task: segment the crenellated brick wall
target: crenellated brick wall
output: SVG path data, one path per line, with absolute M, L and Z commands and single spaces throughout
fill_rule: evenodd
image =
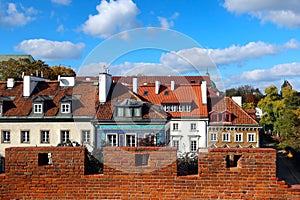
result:
M 86 148 L 80 147 L 14 147 L 6 149 L 6 173 L 0 175 L 0 199 L 7 199 L 281 199 L 300 199 L 300 190 L 290 188 L 282 181 L 278 181 L 276 177 L 276 151 L 271 149 L 199 149 L 198 174 L 186 176 L 177 176 L 176 149 L 165 147 L 106 147 L 104 153 L 104 174 L 87 175 L 85 171 L 87 162 Z

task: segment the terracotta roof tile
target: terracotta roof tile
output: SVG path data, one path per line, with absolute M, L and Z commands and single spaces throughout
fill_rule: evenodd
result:
M 244 124 L 253 125 L 258 125 L 258 123 L 245 111 L 236 103 L 230 98 L 229 97 L 226 97 L 222 98 L 218 101 L 214 103 L 212 107 L 211 112 L 218 112 L 220 113 L 225 111 L 229 111 L 233 115 L 232 122 L 233 125 L 246 125 Z
M 138 91 L 139 95 L 146 99 L 148 101 L 154 104 L 161 106 L 165 103 L 190 103 L 194 105 L 191 112 L 169 112 L 172 117 L 207 117 L 208 115 L 207 109 L 207 105 L 202 103 L 201 84 L 177 85 L 174 91 L 171 90 L 171 88 L 163 85 L 160 86 L 159 94 L 155 94 L 155 84 L 149 84 L 139 87 Z M 146 91 L 148 95 L 144 95 Z

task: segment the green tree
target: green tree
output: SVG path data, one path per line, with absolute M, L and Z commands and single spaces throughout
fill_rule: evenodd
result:
M 266 131 L 272 130 L 271 131 L 279 134 L 281 139 L 279 145 L 282 147 L 290 147 L 296 149 L 300 149 L 300 132 L 299 109 L 300 103 L 298 95 L 297 97 L 297 92 L 290 87 L 286 87 L 282 88 L 281 95 L 278 94 L 278 90 L 276 86 L 271 86 L 265 89 L 266 96 L 258 102 L 258 106 L 263 110 L 263 115 L 260 122 L 264 127 Z
M 64 76 L 76 76 L 76 73 L 71 68 L 67 68 L 63 66 L 58 66 L 50 67 L 42 61 L 40 60 L 35 61 L 31 61 L 28 59 L 18 59 L 20 60 L 9 59 L 8 61 L 4 61 L 0 62 L 0 80 L 5 80 L 8 78 L 13 78 L 16 80 L 22 80 L 22 75 L 36 75 L 38 72 L 38 76 L 42 76 L 47 79 L 53 80 L 57 79 L 58 74 L 59 75 Z

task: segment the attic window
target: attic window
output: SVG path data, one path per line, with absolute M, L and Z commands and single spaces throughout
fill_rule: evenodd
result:
M 62 103 L 61 106 L 61 113 L 70 113 L 71 111 L 71 104 L 69 103 Z
M 190 83 L 195 83 L 195 80 L 190 80 Z
M 169 91 L 165 91 L 164 94 L 166 96 L 170 95 L 169 94 Z
M 148 91 L 144 91 L 143 96 L 148 96 Z
M 43 111 L 43 104 L 41 103 L 37 103 L 33 104 L 33 112 L 37 114 L 41 114 Z

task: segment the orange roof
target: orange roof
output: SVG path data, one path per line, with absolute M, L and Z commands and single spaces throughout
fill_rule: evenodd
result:
M 246 125 L 244 124 L 253 125 L 258 125 L 258 122 L 256 121 L 244 110 L 235 102 L 231 98 L 227 97 L 223 97 L 218 101 L 213 104 L 211 112 L 218 112 L 220 113 L 225 111 L 229 111 L 234 117 L 232 117 L 232 124 L 235 125 Z
M 208 115 L 207 109 L 207 105 L 202 103 L 201 88 L 201 84 L 179 85 L 176 86 L 173 92 L 170 87 L 162 85 L 160 87 L 159 93 L 155 95 L 155 84 L 149 84 L 148 85 L 140 86 L 138 90 L 138 94 L 142 97 L 148 101 L 152 103 L 160 106 L 166 103 L 182 104 L 187 103 L 191 103 L 192 107 L 191 112 L 169 112 L 172 117 L 207 117 Z

